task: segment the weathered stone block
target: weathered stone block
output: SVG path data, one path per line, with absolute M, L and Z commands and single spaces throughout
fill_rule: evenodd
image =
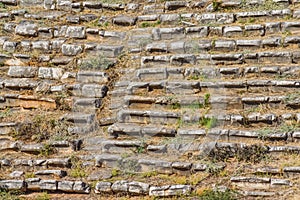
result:
M 60 79 L 63 74 L 63 69 L 59 68 L 54 68 L 40 67 L 38 72 L 38 76 L 39 78 L 48 79 Z
M 262 46 L 265 47 L 276 47 L 281 46 L 281 37 L 272 37 L 264 39 L 262 41 Z
M 38 178 L 29 178 L 25 180 L 27 184 L 27 189 L 32 191 L 36 191 L 40 190 L 40 180 L 42 179 Z
M 101 83 L 99 84 L 107 83 L 109 80 L 108 74 L 104 72 L 87 71 L 79 71 L 77 74 L 77 81 L 85 83 L 94 83 L 92 82 Z
M 62 191 L 69 192 L 73 192 L 73 190 L 74 182 L 72 181 L 60 181 L 59 180 L 57 189 Z
M 83 85 L 82 90 L 82 96 L 89 97 L 97 97 L 102 98 L 107 95 L 106 94 L 108 90 L 107 86 L 103 85 L 91 84 L 85 84 L 87 85 Z
M 77 193 L 82 193 L 89 194 L 90 192 L 90 186 L 84 182 L 80 181 L 75 181 L 73 187 L 73 191 Z
M 265 33 L 265 29 L 263 25 L 258 24 L 255 24 L 251 25 L 245 25 L 244 28 L 244 32 L 246 36 L 263 36 Z
M 69 26 L 68 28 L 67 26 L 65 38 L 66 37 L 78 39 L 84 39 L 86 38 L 86 34 L 85 27 L 83 26 Z
M 156 28 L 152 29 L 152 33 L 154 40 L 165 40 L 176 39 L 183 38 L 184 36 L 184 28 L 182 27 L 176 27 L 174 28 Z
M 15 30 L 15 34 L 25 36 L 35 37 L 38 36 L 38 32 L 37 28 L 38 29 L 37 25 L 32 22 L 28 21 L 24 21 L 22 22 L 18 25 L 16 26 Z
M 97 47 L 96 48 L 99 53 L 103 54 L 103 56 L 112 57 L 116 57 L 122 53 L 124 46 L 119 46 L 113 45 L 107 46 L 109 45 L 97 45 Z
M 237 49 L 242 49 L 240 50 L 247 49 L 256 49 L 260 48 L 261 42 L 261 40 L 236 40 Z
M 231 51 L 235 50 L 236 46 L 236 44 L 234 40 L 218 40 L 214 41 L 214 48 L 215 50 L 226 51 Z
M 41 41 L 33 41 L 31 42 L 32 46 L 32 49 L 35 50 L 40 50 L 46 52 L 48 52 L 50 49 L 50 42 L 45 40 L 44 41 L 40 40 Z
M 1 180 L 0 183 L 0 187 L 1 189 L 14 190 L 23 190 L 26 188 L 26 184 L 25 181 L 21 180 Z
M 62 47 L 62 54 L 66 56 L 75 56 L 79 54 L 83 51 L 83 49 L 81 45 L 69 44 L 63 44 Z
M 165 9 L 168 10 L 175 10 L 180 8 L 185 7 L 187 6 L 187 2 L 183 1 L 167 1 L 165 4 Z
M 168 186 L 161 186 L 159 187 L 151 186 L 149 190 L 149 196 L 153 196 L 164 197 L 180 195 L 186 195 L 190 194 L 191 190 L 191 186 L 187 185 L 170 185 L 172 186 L 166 185 Z
M 56 1 L 54 0 L 44 0 L 44 8 L 50 10 L 54 10 L 56 7 Z
M 36 67 L 31 67 L 27 66 L 29 67 L 17 66 L 10 66 L 8 73 L 8 76 L 12 77 L 21 78 L 32 78 L 36 76 L 37 74 L 37 72 L 38 68 Z
M 208 26 L 203 26 L 199 27 L 189 27 L 185 28 L 185 33 L 187 36 L 200 38 L 201 37 L 207 37 L 208 35 Z
M 129 185 L 128 181 L 124 180 L 119 180 L 121 181 L 117 181 L 112 184 L 111 189 L 115 192 L 128 192 L 129 186 Z
M 128 186 L 129 186 L 128 190 L 130 193 L 142 195 L 140 194 L 148 194 L 149 190 L 149 184 L 144 183 L 135 181 L 131 182 L 129 182 Z
M 243 35 L 243 31 L 241 27 L 239 26 L 225 26 L 223 30 L 223 33 L 225 37 L 232 37 L 241 36 Z
M 112 20 L 112 23 L 117 25 L 126 26 L 131 26 L 135 25 L 135 24 L 137 20 L 137 18 L 135 17 L 121 15 L 121 16 L 114 17 Z
M 98 182 L 95 187 L 95 193 L 99 193 L 103 192 L 108 193 L 112 192 L 111 185 L 113 184 L 109 182 Z
M 72 8 L 72 1 L 66 0 L 57 0 L 57 4 L 56 5 L 57 9 L 66 11 L 70 11 Z
M 41 144 L 26 144 L 28 145 L 23 144 L 20 149 L 21 152 L 31 153 L 35 154 L 39 154 L 44 148 L 45 147 Z
M 161 19 L 159 20 L 163 23 L 170 24 L 176 23 L 175 24 L 179 21 L 180 17 L 180 15 L 178 14 L 161 14 L 159 18 Z
M 54 158 L 50 159 L 47 159 L 46 164 L 47 166 L 56 167 L 64 167 L 62 168 L 66 167 L 69 168 L 71 165 L 71 160 L 68 158 Z
M 61 177 L 63 177 L 67 175 L 67 172 L 62 170 L 42 170 L 34 172 L 35 175 L 53 175 Z
M 10 52 L 12 53 L 16 50 L 18 43 L 13 41 L 6 41 L 3 43 L 3 47 L 2 47 L 4 51 Z
M 279 22 L 271 22 L 269 23 L 265 23 L 265 33 L 268 34 L 273 34 L 280 33 L 281 29 L 281 23 Z
M 42 190 L 46 190 L 55 191 L 57 190 L 57 181 L 55 180 L 40 180 L 39 185 L 40 185 L 40 189 Z
M 147 44 L 145 48 L 147 50 L 145 51 L 152 52 L 167 52 L 168 50 L 167 44 L 164 42 L 156 42 L 148 44 Z
M 21 6 L 28 7 L 40 5 L 42 5 L 44 0 L 20 0 L 20 2 L 19 2 Z

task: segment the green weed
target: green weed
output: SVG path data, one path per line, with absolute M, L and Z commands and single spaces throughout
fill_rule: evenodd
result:
M 141 175 L 142 177 L 147 178 L 152 177 L 157 175 L 157 172 L 155 171 L 149 171 L 147 172 L 143 172 Z
M 119 170 L 114 168 L 115 169 L 112 169 L 111 173 L 112 177 L 118 176 L 119 174 Z
M 181 106 L 179 102 L 175 102 L 171 104 L 172 109 L 180 109 L 181 107 Z
M 4 189 L 0 189 L 0 199 L 3 200 L 22 200 L 25 199 L 18 196 L 21 194 L 19 191 L 8 191 Z
M 206 107 L 210 105 L 209 101 L 210 99 L 210 94 L 208 93 L 204 95 L 204 104 Z
M 258 133 L 258 138 L 263 140 L 267 139 L 270 134 L 279 133 L 289 133 L 295 131 L 300 126 L 296 124 L 282 124 L 278 127 L 274 127 L 272 128 L 266 127 L 264 128 L 259 130 Z
M 50 200 L 51 199 L 50 195 L 46 192 L 44 192 L 40 194 L 36 197 L 36 200 Z
M 11 131 L 10 136 L 18 140 L 31 140 L 37 142 L 41 142 L 57 135 L 67 135 L 69 134 L 67 129 L 68 127 L 66 123 L 62 121 L 60 121 L 45 115 L 36 115 L 30 122 L 26 122 L 22 123 L 17 126 Z
M 155 22 L 143 22 L 140 24 L 140 28 L 155 27 L 161 24 L 161 22 L 162 21 L 158 20 Z
M 296 92 L 294 93 L 290 93 L 286 96 L 284 100 L 286 101 L 284 102 L 293 101 L 300 98 L 300 92 Z
M 206 127 L 204 128 L 210 129 L 216 127 L 218 122 L 216 118 L 215 117 L 209 118 L 203 117 L 204 118 L 201 118 L 199 123 L 201 124 L 199 125 Z
M 233 191 L 228 189 L 223 192 L 224 191 L 216 191 L 209 189 L 208 190 L 204 190 L 204 192 L 198 196 L 202 200 L 235 200 L 237 199 L 236 195 L 237 196 L 236 192 Z
M 106 70 L 113 66 L 114 66 L 115 63 L 112 61 L 108 59 L 102 54 L 100 54 L 96 55 L 90 56 L 83 60 L 82 61 L 79 65 L 79 69 L 84 70 Z
M 82 166 L 82 162 L 78 157 L 74 156 L 72 156 L 71 159 L 71 163 L 72 165 L 71 170 L 69 175 L 74 178 L 85 178 L 87 175 L 83 167 Z
M 34 178 L 35 176 L 35 174 L 31 172 L 27 172 L 29 173 L 25 173 L 24 177 L 27 179 L 30 178 Z
M 46 156 L 46 157 L 55 153 L 56 151 L 56 149 L 52 146 L 48 144 L 44 144 L 43 148 L 40 152 L 41 157 L 42 156 Z
M 0 3 L 0 9 L 6 9 L 6 5 L 1 2 Z
M 194 111 L 196 111 L 198 109 L 204 108 L 205 106 L 203 104 L 196 102 L 194 103 L 193 103 L 181 106 L 184 108 L 189 109 L 190 109 Z
M 252 5 L 247 4 L 247 0 L 242 0 L 242 2 L 240 8 L 246 11 L 262 11 L 277 10 L 284 9 L 284 6 L 275 2 L 272 0 L 265 0 L 262 4 Z
M 118 162 L 118 167 L 116 168 L 121 169 L 122 169 L 122 173 L 126 175 L 126 174 L 128 175 L 129 174 L 133 174 L 137 172 L 139 168 L 139 165 L 137 160 L 135 159 L 129 159 L 131 158 L 123 160 L 122 160 Z
M 213 10 L 214 11 L 219 11 L 220 9 L 220 7 L 222 3 L 222 1 L 218 0 L 213 0 L 212 4 Z
M 12 115 L 12 113 L 10 109 L 8 108 L 4 109 L 6 110 L 0 112 L 0 120 L 8 117 Z

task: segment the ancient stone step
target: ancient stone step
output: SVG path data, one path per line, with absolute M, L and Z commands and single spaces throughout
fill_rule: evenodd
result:
M 50 158 L 46 159 L 40 158 L 42 159 L 10 159 L 12 160 L 6 159 L 1 159 L 1 166 L 4 167 L 33 167 L 31 168 L 37 167 L 35 168 L 41 167 L 45 167 L 46 165 L 46 168 L 50 167 L 69 168 L 72 166 L 70 158 Z
M 118 181 L 113 182 L 115 183 L 107 182 L 99 182 L 96 184 L 95 193 L 109 193 L 113 192 L 120 193 L 128 193 L 134 195 L 145 195 L 161 197 L 169 197 L 173 196 L 186 195 L 190 194 L 192 190 L 191 186 L 187 185 L 177 185 L 155 186 L 151 186 L 148 184 L 134 181 L 130 182 L 126 180 L 122 180 Z
M 228 67 L 225 66 L 220 68 L 215 67 L 211 65 L 211 68 L 185 67 L 171 67 L 161 68 L 163 67 L 157 68 L 148 68 L 138 69 L 136 72 L 136 76 L 139 80 L 144 81 L 155 81 L 168 79 L 169 80 L 187 79 L 189 80 L 193 79 L 195 80 L 200 79 L 198 80 L 205 79 L 215 79 L 223 77 L 234 78 L 251 77 L 255 76 L 260 77 L 264 76 L 269 77 L 281 76 L 283 77 L 287 76 L 288 77 L 296 77 L 295 74 L 300 70 L 300 66 L 262 66 Z
M 132 122 L 145 124 L 146 122 L 151 123 L 166 124 L 174 122 L 176 123 L 179 117 L 178 113 L 174 112 L 151 111 L 149 111 L 129 110 L 120 110 L 118 113 L 118 121 L 121 122 L 132 123 Z
M 48 180 L 44 180 L 37 178 L 29 178 L 24 181 L 16 180 L 2 180 L 0 181 L 0 185 L 1 189 L 13 190 L 34 191 L 60 191 L 78 193 L 90 193 L 90 186 L 83 182 L 79 181 L 64 181 Z
M 288 180 L 284 179 L 268 178 L 250 177 L 231 177 L 231 182 L 235 184 L 235 185 L 239 187 L 244 188 L 246 187 L 248 189 L 252 188 L 255 189 L 261 189 L 265 188 L 267 189 L 271 187 L 278 186 L 284 187 L 287 186 L 292 186 L 291 182 Z
M 147 126 L 140 126 L 136 124 L 124 123 L 115 123 L 108 128 L 108 133 L 109 133 L 115 137 L 117 137 L 120 135 L 127 135 L 135 137 L 154 136 L 173 137 L 176 135 L 176 130 L 165 127 Z
M 1 138 L 0 140 L 1 146 L 0 151 L 18 151 L 31 154 L 43 154 L 43 152 L 47 153 L 48 154 L 54 153 L 56 147 L 56 150 L 67 150 L 64 148 L 68 148 L 70 147 L 70 143 L 67 141 L 57 141 L 46 143 L 36 143 L 24 144 L 24 142 L 20 141 L 13 141 L 9 139 L 5 138 Z
M 200 54 L 195 54 L 196 58 L 196 64 L 200 63 L 204 63 L 212 65 L 233 65 L 245 63 L 246 64 L 254 64 L 252 63 L 267 64 L 273 63 L 282 64 L 288 64 L 297 63 L 298 53 L 286 50 L 288 51 L 277 51 L 279 52 L 272 51 L 268 51 L 253 53 L 234 53 L 212 54 L 208 54 L 204 53 Z M 161 65 L 172 65 L 171 59 L 171 55 L 161 55 L 157 56 L 153 56 L 141 57 L 141 67 L 146 68 L 153 67 L 153 66 L 157 67 Z M 186 62 L 180 62 L 186 65 Z M 177 66 L 178 64 L 176 61 L 175 63 Z M 173 64 L 174 65 L 174 61 Z
M 0 135 L 6 135 L 10 133 L 17 124 L 14 122 L 3 122 L 1 123 L 0 124 Z
M 32 109 L 35 108 L 35 109 L 39 108 L 45 110 L 53 110 L 57 108 L 57 106 L 55 100 L 50 98 L 40 98 L 36 96 L 18 95 L 12 95 L 6 94 L 4 98 L 3 99 L 4 101 L 0 103 L 0 108 L 16 107 L 20 107 L 28 109 Z
M 78 123 L 78 124 L 82 123 L 85 124 L 89 124 L 93 122 L 94 121 L 95 115 L 94 114 L 90 114 L 74 113 L 69 113 L 71 114 L 67 114 L 61 117 L 62 120 L 64 120 L 74 123 Z

